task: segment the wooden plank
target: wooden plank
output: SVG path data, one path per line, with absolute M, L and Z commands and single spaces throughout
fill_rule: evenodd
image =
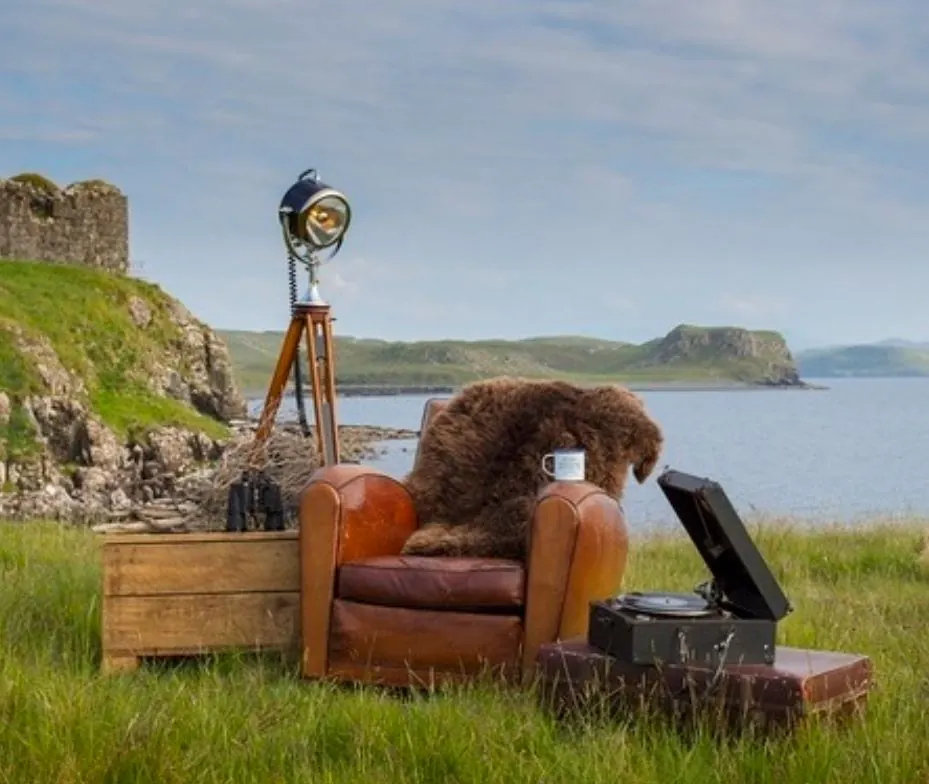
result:
M 105 597 L 103 609 L 103 649 L 105 659 L 132 656 L 184 655 L 242 648 L 285 650 L 296 648 L 298 643 L 299 592 L 287 593 L 249 593 L 217 595 L 140 597 Z
M 103 589 L 106 596 L 128 596 L 235 593 L 246 592 L 298 592 L 300 584 L 299 544 L 296 538 L 203 540 L 160 536 L 156 542 L 112 543 L 103 548 Z
M 168 542 L 180 542 L 184 543 L 199 542 L 265 541 L 288 540 L 296 540 L 299 535 L 298 530 L 288 530 L 284 531 L 250 531 L 238 533 L 224 532 L 176 533 L 135 533 L 103 534 L 99 535 L 104 547 L 116 544 L 158 544 Z

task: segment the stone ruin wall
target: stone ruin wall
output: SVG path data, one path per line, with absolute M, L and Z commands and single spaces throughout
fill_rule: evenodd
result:
M 123 274 L 129 270 L 128 200 L 116 187 L 101 181 L 78 182 L 62 189 L 41 177 L 22 175 L 22 179 L 0 180 L 0 265 L 4 259 L 41 261 L 76 264 Z

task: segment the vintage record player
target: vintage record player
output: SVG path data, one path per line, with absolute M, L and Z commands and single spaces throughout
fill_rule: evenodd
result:
M 658 483 L 710 571 L 712 579 L 696 587 L 695 593 L 633 592 L 591 604 L 588 644 L 615 658 L 634 664 L 665 664 L 721 667 L 727 664 L 773 664 L 777 623 L 793 609 L 721 486 L 714 481 L 669 469 L 658 478 Z

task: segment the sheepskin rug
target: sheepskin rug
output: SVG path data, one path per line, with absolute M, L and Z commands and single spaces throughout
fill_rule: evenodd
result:
M 421 435 L 419 460 L 404 481 L 413 498 L 421 526 L 406 542 L 403 553 L 411 555 L 509 558 L 525 561 L 528 536 L 537 495 L 550 480 L 541 470 L 542 457 L 557 448 L 583 448 L 586 452 L 587 479 L 620 501 L 630 467 L 638 482 L 643 483 L 657 465 L 663 442 L 662 431 L 647 413 L 640 398 L 625 388 L 614 386 L 584 388 L 562 381 L 537 381 L 505 377 L 474 383 L 459 392 Z

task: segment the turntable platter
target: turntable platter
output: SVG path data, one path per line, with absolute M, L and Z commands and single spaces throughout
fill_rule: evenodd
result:
M 697 594 L 680 593 L 650 592 L 625 594 L 617 598 L 617 602 L 622 608 L 635 612 L 650 615 L 677 617 L 705 617 L 715 612 L 708 602 Z

